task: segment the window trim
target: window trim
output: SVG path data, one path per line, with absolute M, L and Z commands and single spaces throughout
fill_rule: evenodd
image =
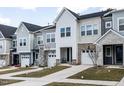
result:
M 106 48 L 105 46 L 105 57 L 112 57 L 112 50 L 111 46 L 107 46 Z M 110 55 L 107 55 L 107 48 L 111 49 L 110 50 Z
M 117 28 L 118 32 L 124 32 L 124 31 L 119 31 L 119 21 L 120 19 L 124 19 L 124 17 L 118 17 L 117 20 Z
M 12 40 L 12 45 L 13 49 L 14 48 L 17 47 L 17 40 Z M 13 41 L 14 43 L 15 41 L 15 46 L 13 46 L 14 45 Z
M 52 42 L 52 37 L 51 39 L 52 34 L 56 35 L 54 34 L 56 33 L 47 33 L 46 36 L 46 43 L 54 43 L 56 42 Z M 50 36 L 49 40 L 50 38 L 50 42 L 47 42 L 47 35 L 51 35 Z M 54 36 L 54 38 L 55 38 L 55 37 Z M 56 41 L 56 40 L 55 39 L 55 41 Z
M 105 23 L 105 28 L 112 28 L 112 21 L 108 21 L 106 22 Z M 111 26 L 107 26 L 108 22 L 110 25 Z
M 81 25 L 80 28 L 80 36 L 82 36 L 82 26 L 84 26 L 85 30 L 84 29 L 85 35 L 83 35 L 84 36 L 86 36 L 86 26 L 85 25 Z
M 61 38 L 66 37 L 66 29 L 63 27 L 61 27 L 60 30 L 60 36 Z M 64 36 L 63 37 L 61 36 L 62 32 L 61 34 L 61 29 L 64 29 Z
M 65 28 L 65 37 L 71 37 L 71 32 L 71 27 L 69 27 L 69 26 Z M 70 32 L 70 36 L 67 36 L 67 32 Z M 70 28 L 70 30 L 70 31 L 67 31 L 67 28 Z
M 23 45 L 23 47 L 26 46 L 27 46 L 27 39 L 25 38 L 19 38 L 19 42 L 19 46 L 22 47 Z M 24 40 L 26 40 L 25 44 L 26 42 L 25 46 L 24 44 Z M 20 45 L 20 43 L 22 43 L 22 45 Z M 22 39 L 22 42 L 20 42 L 21 41 Z
M 43 43 L 43 36 L 37 36 L 37 40 L 36 41 L 39 46 L 41 44 L 41 40 Z M 40 40 L 40 44 L 38 42 L 38 38 L 40 38 L 39 42 Z

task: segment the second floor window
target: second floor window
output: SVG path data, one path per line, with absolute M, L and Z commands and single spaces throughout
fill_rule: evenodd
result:
M 87 25 L 86 28 L 87 35 L 92 35 L 92 25 Z
M 37 44 L 43 44 L 43 40 L 42 36 L 38 36 L 37 39 Z
M 26 46 L 26 39 L 23 39 L 23 46 Z
M 50 34 L 47 34 L 47 43 L 50 43 Z
M 105 28 L 111 28 L 112 26 L 112 22 L 110 21 L 106 22 L 105 23 Z
M 124 31 L 124 19 L 119 19 L 119 31 Z
M 66 35 L 67 37 L 71 36 L 71 28 L 70 27 L 66 27 Z
M 65 37 L 65 28 L 62 28 L 60 29 L 61 33 L 61 37 Z
M 12 45 L 14 47 L 18 46 L 17 45 L 17 41 L 15 40 L 13 40 Z
M 20 46 L 26 46 L 26 39 L 20 39 L 20 43 L 19 41 Z
M 98 31 L 97 24 L 94 24 L 93 27 L 93 33 L 94 35 L 98 34 Z
M 85 26 L 81 26 L 81 36 L 84 36 L 85 34 Z
M 20 46 L 22 46 L 22 39 L 20 39 Z
M 51 42 L 55 42 L 55 34 L 51 34 Z

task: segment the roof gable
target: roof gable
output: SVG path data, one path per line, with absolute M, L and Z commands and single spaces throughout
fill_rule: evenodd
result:
M 15 27 L 5 25 L 1 24 L 0 25 L 0 30 L 2 34 L 5 38 L 11 38 L 12 34 L 13 36 L 17 28 Z
M 77 14 L 70 10 L 64 7 L 56 18 L 54 22 L 55 23 L 58 21 L 62 14 L 66 11 L 72 15 L 75 19 L 78 19 L 79 18 L 78 14 Z
M 120 34 L 116 31 L 115 31 L 112 29 L 109 30 L 102 36 L 96 40 L 94 44 L 96 44 L 105 37 L 111 32 L 122 38 L 124 38 L 124 36 Z
M 25 22 L 22 22 L 22 24 L 24 24 L 27 29 L 31 32 L 33 32 L 43 28 L 44 27 L 42 27 L 38 25 L 33 24 Z

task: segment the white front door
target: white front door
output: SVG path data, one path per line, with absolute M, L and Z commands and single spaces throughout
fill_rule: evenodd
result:
M 85 65 L 92 64 L 93 64 L 93 62 L 89 54 L 89 52 L 90 52 L 92 51 L 84 50 L 83 50 L 81 54 L 81 63 L 82 65 L 87 64 Z
M 48 67 L 52 67 L 56 65 L 56 54 L 51 52 L 48 54 Z
M 21 67 L 25 67 L 30 65 L 30 55 L 21 55 Z

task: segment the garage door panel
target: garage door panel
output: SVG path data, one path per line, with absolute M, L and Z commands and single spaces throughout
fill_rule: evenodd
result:
M 56 65 L 56 57 L 55 53 L 49 53 L 48 56 L 48 67 L 52 67 Z
M 82 51 L 81 56 L 81 64 L 85 65 L 86 63 L 86 65 L 91 64 L 93 64 L 91 57 L 89 56 L 89 52 L 91 51 Z
M 21 55 L 21 67 L 25 67 L 30 65 L 30 55 Z

